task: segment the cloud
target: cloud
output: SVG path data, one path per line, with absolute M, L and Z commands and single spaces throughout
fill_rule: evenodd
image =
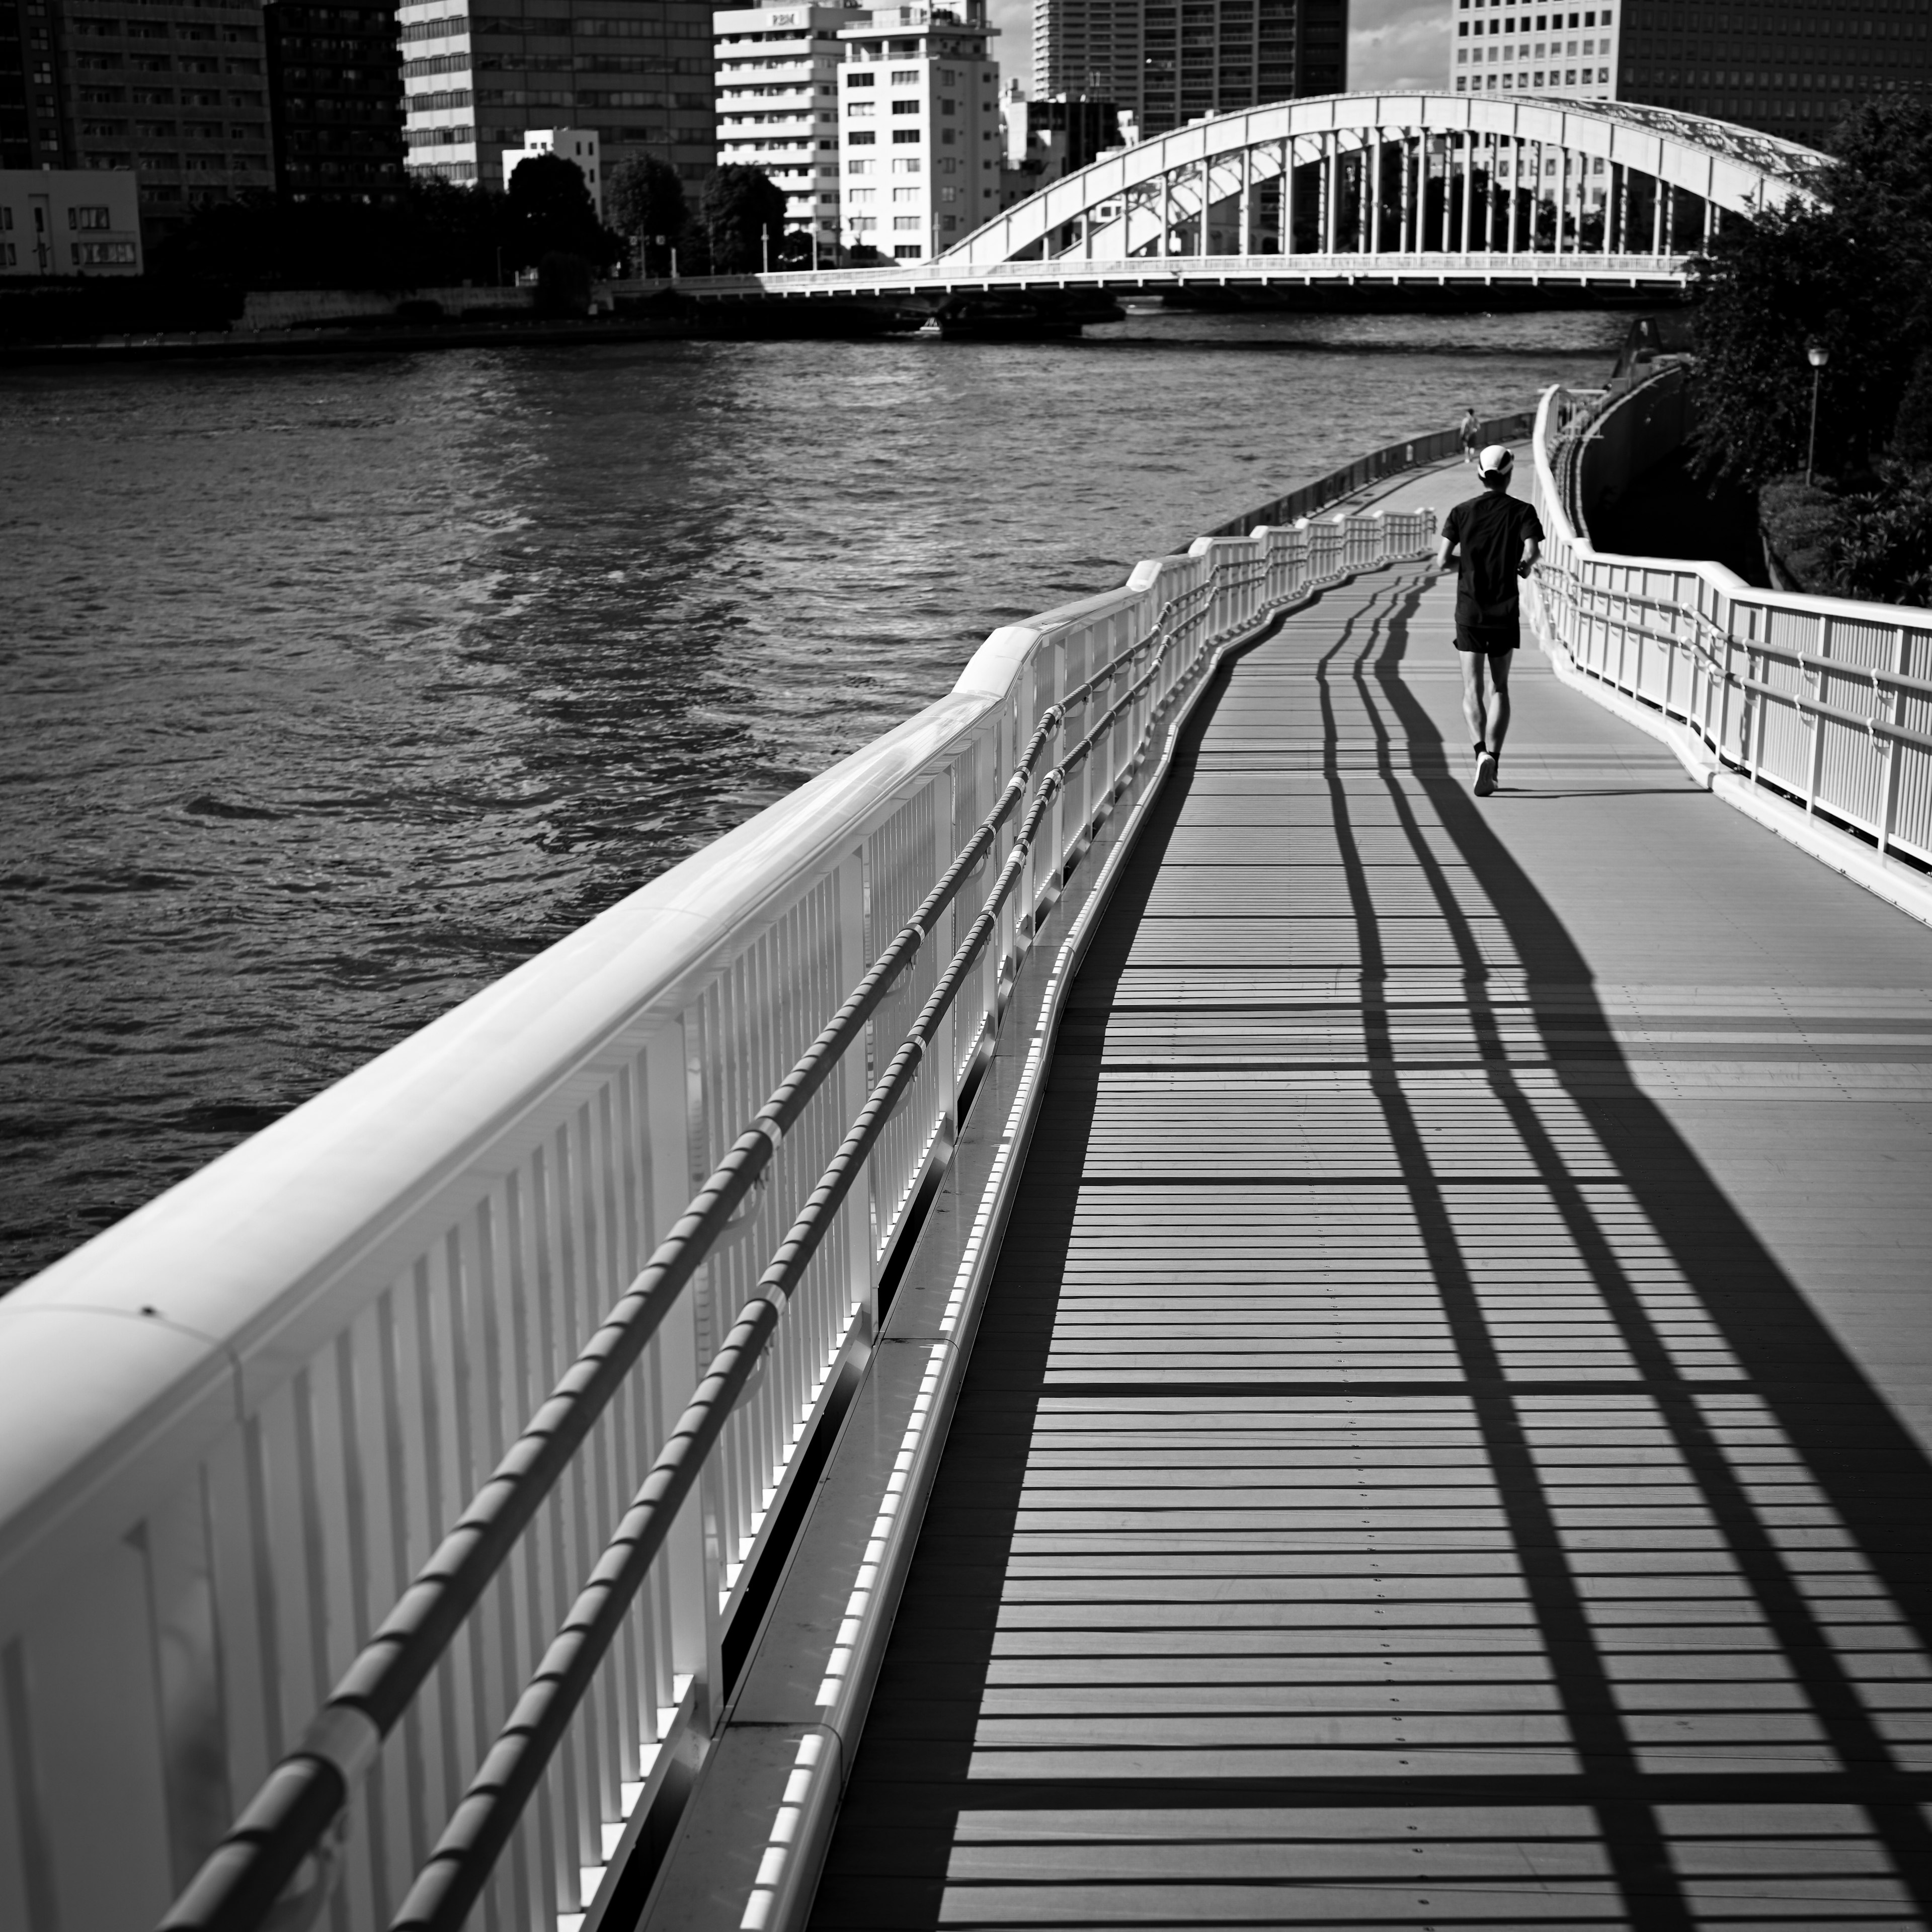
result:
M 1353 92 L 1417 88 L 1441 90 L 1446 87 L 1451 35 L 1448 9 L 1442 0 L 1356 0 L 1351 10 L 1348 85 Z
M 1450 25 L 1446 0 L 1352 0 L 1348 83 L 1353 92 L 1444 88 L 1449 66 Z M 1033 0 L 989 0 L 988 11 L 1000 36 L 992 44 L 1004 81 L 1018 78 L 1031 90 Z

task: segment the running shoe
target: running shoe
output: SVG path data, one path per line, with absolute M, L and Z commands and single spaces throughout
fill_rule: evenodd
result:
M 1496 755 L 1485 750 L 1478 758 L 1473 789 L 1477 796 L 1485 797 L 1491 795 L 1496 788 L 1498 762 Z

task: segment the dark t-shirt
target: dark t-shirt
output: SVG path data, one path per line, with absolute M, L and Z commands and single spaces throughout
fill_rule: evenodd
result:
M 1477 632 L 1514 635 L 1520 622 L 1518 568 L 1526 536 L 1540 542 L 1546 534 L 1532 507 L 1502 492 L 1486 490 L 1451 509 L 1442 532 L 1459 550 L 1459 580 L 1456 612 L 1456 626 Z

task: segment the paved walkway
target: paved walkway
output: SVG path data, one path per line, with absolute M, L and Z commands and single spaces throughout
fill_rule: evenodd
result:
M 1241 661 L 1193 737 L 1088 958 L 817 1904 L 814 1925 L 1804 1928 L 1932 1926 L 1932 934 L 1696 790 L 1664 749 L 1561 686 L 1526 651 L 1501 793 L 1471 797 L 1445 585 L 1407 568 L 1326 596 Z

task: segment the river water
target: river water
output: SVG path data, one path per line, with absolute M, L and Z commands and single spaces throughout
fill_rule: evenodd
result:
M 0 377 L 0 698 L 7 721 L 5 855 L 0 860 L 0 1288 L 44 1264 L 946 689 L 988 628 L 1120 581 L 1127 568 L 1372 447 L 1478 412 L 1528 407 L 1540 386 L 1603 374 L 1623 320 L 1574 315 L 1421 319 L 1136 316 L 1070 345 L 684 344 L 8 373 Z

